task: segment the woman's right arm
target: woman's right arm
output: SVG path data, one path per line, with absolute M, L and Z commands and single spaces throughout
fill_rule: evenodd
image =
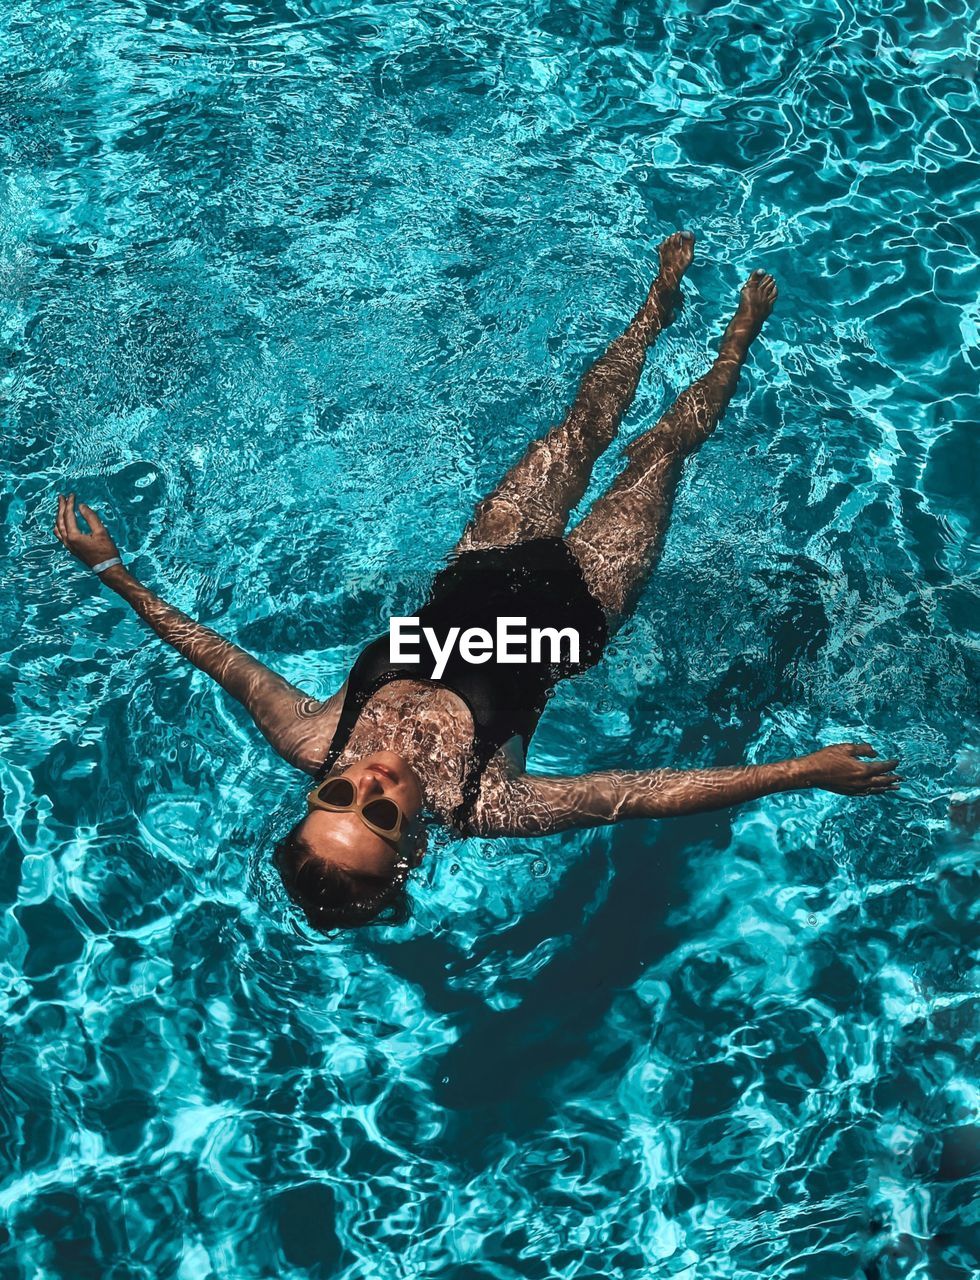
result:
M 277 753 L 294 766 L 310 774 L 317 773 L 329 749 L 343 700 L 343 689 L 324 702 L 317 701 L 210 628 L 200 624 L 162 599 L 119 563 L 99 573 L 101 580 L 121 597 L 163 639 L 243 705 Z M 78 527 L 74 512 L 74 494 L 59 498 L 55 532 L 64 545 L 89 568 L 119 555 L 118 549 L 98 515 L 83 503 L 78 508 L 92 530 L 87 534 Z

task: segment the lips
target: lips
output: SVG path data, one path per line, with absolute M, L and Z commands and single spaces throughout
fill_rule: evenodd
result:
M 379 774 L 395 785 L 399 780 L 397 776 L 392 770 L 385 766 L 377 763 L 373 763 L 367 768 L 372 772 Z

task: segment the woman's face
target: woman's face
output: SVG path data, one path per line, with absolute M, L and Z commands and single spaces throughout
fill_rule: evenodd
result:
M 366 827 L 358 813 L 352 811 L 338 812 L 312 809 L 296 830 L 296 834 L 320 857 L 355 875 L 387 878 L 391 876 L 400 855 L 393 845 Z M 359 805 L 383 796 L 394 801 L 409 821 L 418 813 L 422 800 L 422 793 L 417 777 L 406 760 L 396 753 L 384 751 L 366 755 L 341 772 L 332 772 L 329 777 L 344 777 L 353 784 Z

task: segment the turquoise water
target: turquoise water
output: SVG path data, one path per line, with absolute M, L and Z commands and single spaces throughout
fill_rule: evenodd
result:
M 978 519 L 976 39 L 966 4 L 746 4 L 396 3 L 11 0 L 0 19 L 0 297 L 3 409 L 2 853 L 0 857 L 0 1276 L 7 1277 L 452 1278 L 968 1277 L 980 1267 L 976 841 L 949 802 L 980 784 L 977 720 Z M 903 758 L 904 796 L 858 802 L 821 793 L 779 796 L 732 812 L 528 842 L 435 844 L 418 879 L 411 924 L 323 945 L 299 930 L 268 867 L 269 840 L 301 809 L 303 778 L 276 759 L 237 706 L 161 644 L 72 561 L 51 534 L 56 493 L 71 486 L 101 511 L 145 581 L 319 696 L 335 689 L 363 639 L 414 602 L 475 503 L 532 436 L 562 416 L 576 379 L 645 295 L 661 236 L 684 225 L 699 234 L 683 315 L 653 353 L 625 433 L 639 433 L 707 362 L 740 280 L 757 264 L 778 276 L 781 298 L 727 418 L 687 471 L 661 571 L 604 664 L 560 691 L 535 741 L 534 768 L 564 770 L 764 761 L 859 737 Z

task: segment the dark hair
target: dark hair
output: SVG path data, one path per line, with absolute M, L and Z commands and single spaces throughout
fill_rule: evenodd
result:
M 298 823 L 274 846 L 273 861 L 291 899 L 301 907 L 309 924 L 318 931 L 325 932 L 375 923 L 394 925 L 405 923 L 410 917 L 411 905 L 406 886 L 411 859 L 400 860 L 391 878 L 355 874 L 318 856 L 316 852 L 297 832 Z

